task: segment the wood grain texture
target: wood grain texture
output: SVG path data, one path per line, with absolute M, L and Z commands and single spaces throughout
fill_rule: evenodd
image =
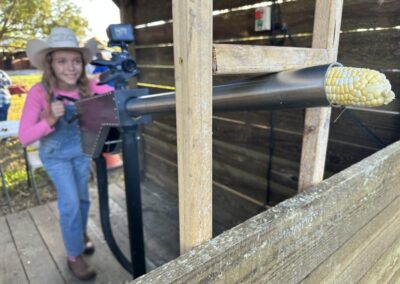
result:
M 9 215 L 7 219 L 14 238 L 16 247 L 25 271 L 30 283 L 65 283 L 65 282 L 58 269 L 54 261 L 41 237 L 28 212 L 25 211 L 17 214 Z
M 137 24 L 145 24 L 157 21 L 164 20 L 168 20 L 172 19 L 172 0 L 161 0 L 163 1 L 155 0 L 136 0 L 134 1 L 129 1 L 134 4 L 135 8 L 133 11 L 133 14 L 136 19 Z
M 398 22 L 400 2 L 392 0 L 381 2 L 374 0 L 345 0 L 343 9 L 342 30 L 347 31 L 340 35 L 339 61 L 346 65 L 377 68 L 396 67 L 398 48 L 398 33 L 387 31 L 347 32 L 351 29 L 394 25 Z M 236 168 L 239 160 L 248 161 L 251 157 L 245 153 L 249 150 L 261 154 L 253 166 L 242 168 L 261 177 L 265 168 L 268 157 L 267 153 L 269 145 L 269 112 L 249 112 L 228 113 L 218 113 L 217 116 L 237 121 L 237 123 L 213 119 L 214 138 L 235 148 L 243 150 L 242 154 L 233 154 L 222 148 L 214 148 L 214 153 L 219 155 L 220 169 L 224 167 L 225 163 Z M 365 131 L 351 120 L 345 111 L 336 122 L 332 122 L 340 115 L 341 109 L 332 109 L 326 164 L 325 177 L 344 169 L 378 150 L 376 143 Z M 303 110 L 285 110 L 278 113 L 275 126 L 278 133 L 274 157 L 295 163 L 299 162 L 299 157 L 304 116 Z M 400 139 L 399 116 L 395 114 L 373 112 L 377 109 L 399 112 L 399 100 L 395 100 L 392 104 L 369 111 L 352 111 L 360 121 L 379 137 L 387 145 Z M 283 15 L 290 31 L 294 31 L 293 26 L 301 32 L 311 31 L 315 1 L 306 0 L 281 4 Z M 214 39 L 217 28 L 221 37 L 227 33 L 238 33 L 234 36 L 252 32 L 233 29 L 235 25 L 242 25 L 243 29 L 252 29 L 253 21 L 252 16 L 253 12 L 249 10 L 245 16 L 244 11 L 225 14 L 214 17 Z M 138 49 L 138 63 L 142 60 L 144 64 L 173 64 L 173 47 L 168 47 Z M 142 68 L 140 77 L 144 82 L 174 85 L 174 70 L 166 69 Z M 273 181 L 286 186 L 291 186 L 298 181 L 298 175 L 293 168 L 289 168 L 284 164 L 274 160 Z M 161 140 L 162 144 L 156 145 L 152 139 L 148 146 L 151 151 L 157 151 L 157 155 L 169 159 L 172 153 L 168 147 L 177 143 L 169 139 L 171 133 L 158 128 L 153 137 Z M 396 94 L 400 93 L 400 79 L 399 72 L 386 72 Z M 311 36 L 293 38 L 297 46 L 311 46 Z M 216 1 L 220 8 L 230 5 L 235 8 L 239 2 Z M 157 41 L 157 34 L 151 34 L 153 28 L 145 29 L 150 40 Z M 228 76 L 213 77 L 215 82 L 226 82 L 232 79 L 223 80 Z M 239 190 L 253 192 L 252 186 L 247 183 Z M 249 41 L 249 43 L 268 44 L 269 40 Z M 234 184 L 239 177 L 224 176 Z M 160 178 L 152 171 L 151 176 L 160 181 Z M 161 116 L 159 121 L 170 120 L 165 116 Z M 172 25 L 171 26 L 170 36 L 172 39 Z M 284 44 L 291 44 L 288 40 Z M 161 165 L 158 169 L 165 169 Z M 300 14 L 295 14 L 297 9 Z M 166 36 L 163 31 L 161 36 Z
M 343 7 L 343 11 L 342 30 L 344 31 L 363 28 L 382 27 L 392 27 L 397 26 L 400 21 L 400 2 L 396 0 L 386 0 L 382 1 L 372 0 L 345 0 Z
M 279 72 L 292 69 L 298 69 L 313 66 L 331 63 L 328 57 L 328 51 L 324 49 L 314 49 L 287 47 L 264 46 L 221 44 L 215 44 L 213 47 L 213 71 L 214 75 L 229 74 L 267 73 Z
M 397 142 L 357 164 L 290 199 L 226 232 L 214 239 L 201 245 L 177 259 L 136 280 L 131 283 L 156 283 L 162 280 L 163 283 L 251 283 L 298 283 L 346 243 L 359 233 L 369 222 L 376 222 L 376 218 L 382 211 L 385 216 L 385 208 L 398 210 L 398 206 L 391 205 L 400 195 L 397 186 L 400 181 L 400 142 Z M 363 247 L 374 250 L 373 246 L 358 241 L 356 252 L 361 252 Z M 379 218 L 387 225 L 390 231 L 399 229 L 391 225 L 392 219 Z M 380 239 L 377 233 L 374 238 Z M 390 242 L 390 238 L 384 240 Z
M 240 146 L 214 139 L 213 142 L 213 180 L 249 197 L 256 200 L 262 204 L 266 201 L 267 178 L 268 146 L 263 147 L 262 152 L 246 148 L 244 145 Z M 161 161 L 165 159 L 165 163 L 169 163 L 172 167 L 176 167 L 176 140 L 173 128 L 170 133 L 162 123 L 155 123 L 151 127 L 147 127 L 144 134 L 145 148 L 146 154 Z M 296 163 L 280 158 L 280 156 L 274 156 L 272 173 L 271 197 L 276 203 L 294 194 L 294 189 L 297 185 L 298 168 Z M 161 172 L 167 171 L 165 175 L 173 174 L 169 178 L 175 179 L 176 175 L 167 168 L 159 166 L 157 163 L 151 163 Z M 221 133 L 221 138 L 225 135 Z
M 25 283 L 29 283 L 20 259 L 15 243 L 14 243 L 12 234 L 8 226 L 6 218 L 1 216 L 0 221 L 0 245 L 1 249 L 0 260 L 0 283 L 10 283 L 14 284 Z
M 376 0 L 345 0 L 343 6 L 343 17 L 341 30 L 346 31 L 379 27 L 393 27 L 398 25 L 400 18 L 400 2 L 393 0 L 386 0 L 381 2 Z M 258 32 L 254 31 L 254 9 L 247 9 L 228 12 L 213 17 L 213 37 L 217 40 L 249 37 L 266 36 L 272 35 L 269 31 Z M 288 32 L 293 35 L 304 33 L 312 33 L 315 7 L 315 0 L 302 0 L 304 1 L 287 2 L 279 4 L 280 9 L 283 21 L 286 25 Z M 148 3 L 142 0 L 135 5 L 134 17 L 139 24 L 171 19 L 171 1 L 163 1 L 159 3 L 153 0 Z M 135 30 L 137 44 L 168 43 L 172 43 L 172 23 L 164 25 L 145 28 Z M 214 10 L 239 7 L 256 1 L 214 1 Z M 269 44 L 269 40 L 265 40 L 263 44 Z M 144 17 L 149 18 L 144 21 Z
M 175 78 L 174 69 L 162 69 L 146 68 L 142 68 L 139 75 L 138 80 L 142 83 L 148 83 L 162 85 L 170 86 L 174 87 L 175 85 Z M 158 93 L 163 92 L 166 90 L 158 90 L 157 94 Z
M 214 116 L 213 127 L 213 140 L 214 180 L 261 202 L 265 200 L 266 181 L 270 141 L 270 127 L 269 120 L 270 112 L 261 111 L 259 112 L 219 113 Z M 275 113 L 275 142 L 272 165 L 271 186 L 271 198 L 275 201 L 280 201 L 284 198 L 291 196 L 285 188 L 297 189 L 298 173 L 301 147 L 303 110 L 296 110 L 292 111 L 280 111 Z M 345 113 L 332 125 L 331 138 L 328 144 L 326 178 L 375 152 L 379 149 L 371 146 L 373 142 L 362 129 L 354 124 Z M 175 118 L 174 114 L 155 115 L 153 123 L 143 128 L 143 139 L 145 147 L 146 155 L 154 154 L 158 157 L 171 162 L 171 166 L 176 166 L 176 141 Z M 382 135 L 386 133 L 383 128 L 377 128 L 378 122 L 374 119 L 367 119 L 370 114 L 358 111 L 352 111 L 358 118 L 375 132 L 387 143 L 397 141 L 399 134 L 388 140 Z M 156 163 L 152 163 L 156 168 L 151 171 L 157 174 L 151 175 L 154 179 L 166 178 L 176 179 L 176 175 L 169 171 L 169 167 Z M 389 125 L 397 118 L 382 114 L 379 119 Z M 334 118 L 338 117 L 340 110 L 334 109 Z M 348 129 L 350 133 L 343 133 L 343 128 Z M 151 170 L 150 167 L 146 167 L 146 171 Z
M 63 245 L 59 245 L 63 243 L 58 220 L 55 213 L 59 209 L 55 208 L 55 202 L 50 205 L 45 205 L 29 209 L 29 212 L 49 251 L 66 283 L 75 283 L 77 280 L 70 271 L 66 262 L 66 253 Z M 88 233 L 96 247 L 96 252 L 95 257 L 91 257 L 88 261 L 97 271 L 97 279 L 102 279 L 103 282 L 110 281 L 123 282 L 130 278 L 130 275 L 115 261 L 114 257 L 110 254 L 107 246 L 101 235 L 100 235 L 92 229 L 92 225 L 88 225 Z M 91 214 L 92 216 L 99 214 Z
M 400 197 L 392 202 L 366 225 L 350 238 L 347 242 L 328 258 L 316 269 L 301 282 L 305 284 L 320 283 L 357 283 L 369 270 L 373 270 L 376 262 L 400 235 Z
M 0 283 L 82 283 L 73 276 L 67 266 L 66 255 L 59 226 L 57 202 L 51 202 L 44 205 L 31 208 L 21 213 L 13 214 L 0 218 L 0 245 L 2 249 L 0 256 Z M 178 194 L 173 195 L 147 181 L 142 183 L 142 199 L 147 272 L 168 262 L 179 256 Z M 96 251 L 94 255 L 84 257 L 97 271 L 97 278 L 91 283 L 123 283 L 133 278 L 118 263 L 106 244 L 100 224 L 98 198 L 96 188 L 90 188 L 90 192 L 92 204 L 89 216 L 88 233 L 95 245 Z M 110 184 L 109 189 L 110 220 L 114 235 L 119 246 L 129 259 L 129 245 L 127 228 L 125 192 L 121 187 L 123 177 L 119 176 L 121 182 Z M 221 209 L 215 213 L 223 218 L 214 224 L 215 230 L 220 233 L 226 230 L 225 223 L 234 226 L 248 218 L 230 218 L 230 213 Z M 220 199 L 220 203 L 228 202 L 236 206 L 234 214 L 242 216 L 242 211 L 246 212 L 252 216 L 258 213 L 258 208 L 246 206 L 240 206 L 235 197 L 221 196 L 217 195 L 216 200 Z M 122 168 L 107 173 L 113 177 L 117 176 L 122 174 Z
M 308 187 L 316 184 L 322 181 L 324 172 L 326 156 L 326 152 L 328 141 L 329 128 L 331 108 L 319 108 L 307 109 L 306 113 L 300 167 L 298 190 L 300 192 Z M 325 1 L 321 0 L 317 0 L 316 3 L 314 23 L 312 48 L 323 48 L 328 50 L 330 55 L 329 60 L 336 61 L 339 42 L 339 38 L 342 13 L 343 0 L 331 0 Z
M 256 201 L 250 197 L 244 194 L 242 194 L 235 188 L 230 188 L 226 185 L 213 181 L 213 216 L 214 226 L 218 223 L 221 229 L 225 230 L 244 221 L 253 216 L 257 213 L 265 209 L 263 205 L 263 201 Z M 178 197 L 177 166 L 163 159 L 156 155 L 153 154 L 148 156 L 149 169 L 146 173 L 146 177 L 149 179 L 163 190 L 172 194 Z M 215 232 L 214 236 L 220 232 Z
M 400 36 L 398 30 L 386 30 L 381 31 L 374 31 L 359 33 L 345 33 L 341 34 L 339 53 L 339 57 L 338 58 L 340 62 L 347 66 L 358 67 L 364 67 L 375 69 L 398 69 L 398 58 L 400 51 L 399 40 L 400 42 Z
M 143 220 L 147 271 L 151 270 L 174 259 L 179 256 L 179 236 L 178 213 L 178 203 L 177 196 L 172 195 L 156 186 L 152 183 L 145 182 L 141 184 Z M 110 188 L 110 196 L 115 204 L 115 207 L 119 207 L 125 215 L 126 206 L 125 195 L 123 185 L 112 185 Z M 127 225 L 125 220 L 125 225 L 123 229 L 126 233 L 125 238 L 128 242 Z
M 373 268 L 368 271 L 359 282 L 360 284 L 379 283 L 385 284 L 388 283 L 392 284 L 399 283 L 400 279 L 400 238 L 398 238 L 385 252 L 383 256 L 376 262 Z
M 176 103 L 178 162 L 179 199 L 180 248 L 182 253 L 212 237 L 212 69 L 212 2 L 199 0 L 189 1 L 173 0 L 175 78 L 176 94 Z

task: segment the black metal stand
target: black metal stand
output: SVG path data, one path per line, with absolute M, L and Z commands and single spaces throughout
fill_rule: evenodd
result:
M 100 209 L 101 224 L 105 239 L 113 254 L 121 265 L 136 278 L 146 273 L 145 262 L 144 243 L 142 223 L 141 193 L 140 188 L 140 173 L 137 142 L 136 136 L 137 126 L 122 127 L 122 148 L 124 168 L 125 184 L 127 212 L 131 258 L 131 262 L 127 259 L 118 246 L 113 236 L 109 218 L 108 187 L 107 171 L 104 157 L 100 154 L 100 158 L 95 158 Z
M 138 277 L 146 273 L 143 232 L 142 221 L 141 192 L 140 187 L 140 174 L 138 152 L 137 140 L 136 136 L 137 132 L 137 126 L 122 127 L 122 148 L 124 168 L 126 199 L 129 234 L 133 274 L 134 278 Z
M 99 201 L 100 217 L 101 225 L 104 237 L 110 249 L 117 260 L 124 268 L 133 275 L 133 270 L 132 265 L 122 252 L 118 246 L 113 235 L 109 217 L 110 216 L 109 211 L 108 188 L 108 183 L 106 163 L 105 158 L 101 155 L 95 159 L 96 165 L 96 169 Z
M 136 100 L 141 96 L 145 96 L 149 93 L 147 89 L 118 89 L 114 92 L 80 100 L 76 104 L 80 122 L 83 152 L 95 158 L 100 206 L 100 212 L 102 228 L 106 241 L 112 252 L 120 264 L 135 278 L 146 273 L 143 231 L 142 224 L 142 215 L 140 181 L 140 175 L 137 140 L 137 129 L 139 125 L 151 122 L 151 116 L 147 115 L 131 118 L 125 110 L 126 102 L 131 99 Z M 117 151 L 121 145 L 122 150 L 124 169 L 127 216 L 129 235 L 131 262 L 127 259 L 118 246 L 113 236 L 109 218 L 108 189 L 107 171 L 105 161 L 102 155 L 106 147 L 108 151 Z

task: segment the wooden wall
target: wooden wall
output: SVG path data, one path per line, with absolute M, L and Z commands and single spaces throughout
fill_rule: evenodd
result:
M 313 187 L 244 222 L 236 227 L 193 249 L 187 253 L 139 278 L 131 283 L 303 283 L 400 283 L 400 192 L 397 187 L 400 182 L 400 143 L 399 141 Z
M 227 113 L 214 112 L 213 127 L 214 222 L 222 225 L 221 229 L 215 228 L 217 233 L 224 227 L 230 227 L 241 222 L 263 210 L 270 204 L 275 204 L 295 194 L 297 187 L 304 116 L 304 109 L 268 112 L 264 111 L 247 111 Z M 400 94 L 400 34 L 399 30 L 400 16 L 400 1 L 394 0 L 344 0 L 341 38 L 339 48 L 339 61 L 347 66 L 374 68 L 385 73 L 391 82 L 395 93 Z M 398 140 L 400 136 L 399 102 L 397 100 L 390 105 L 373 110 L 359 109 L 346 110 L 343 114 L 341 109 L 333 109 L 326 165 L 326 178 L 338 172 Z M 172 34 L 172 15 L 171 0 L 135 0 L 132 23 L 136 26 L 136 59 L 141 72 L 138 82 L 174 86 Z M 174 114 L 154 116 L 154 123 L 143 127 L 142 138 L 145 153 L 144 166 L 145 176 L 170 192 L 177 193 L 176 138 Z M 269 45 L 271 41 L 269 32 L 254 32 L 254 9 L 238 9 L 236 8 L 261 2 L 253 0 L 214 0 L 214 10 L 233 9 L 214 17 L 214 42 Z M 284 45 L 307 47 L 311 46 L 311 36 L 315 0 L 300 0 L 298 1 L 284 1 L 279 6 L 283 19 L 293 40 L 285 39 Z M 152 23 L 160 20 L 167 21 L 165 25 L 156 25 L 139 29 L 140 25 Z M 225 82 L 237 77 L 214 77 L 214 83 Z M 152 92 L 162 92 L 162 89 L 151 89 Z M 268 164 L 272 157 L 270 172 Z

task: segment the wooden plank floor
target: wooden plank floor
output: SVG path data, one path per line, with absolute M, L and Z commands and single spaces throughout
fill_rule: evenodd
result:
M 17 213 L 0 217 L 0 283 L 80 283 L 68 270 L 64 248 L 58 223 L 57 203 L 53 202 Z M 177 257 L 179 252 L 178 210 L 176 197 L 154 186 L 148 182 L 143 182 L 142 187 L 142 202 L 147 272 Z M 95 255 L 87 257 L 88 261 L 96 268 L 98 273 L 96 279 L 91 283 L 122 283 L 131 280 L 131 276 L 121 267 L 109 250 L 103 238 L 100 223 L 96 188 L 92 187 L 91 192 L 92 204 L 88 226 L 88 231 L 96 246 Z M 129 244 L 126 215 L 125 194 L 120 183 L 114 183 L 109 187 L 111 219 L 114 235 L 121 249 L 129 256 Z

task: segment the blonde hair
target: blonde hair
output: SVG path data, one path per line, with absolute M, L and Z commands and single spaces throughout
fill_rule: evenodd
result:
M 57 79 L 53 70 L 52 65 L 52 52 L 49 52 L 44 59 L 43 69 L 43 73 L 41 82 L 46 90 L 46 98 L 48 102 L 51 102 L 54 94 L 53 93 L 57 85 Z M 89 80 L 86 74 L 85 67 L 86 63 L 83 56 L 81 52 L 78 51 L 81 57 L 82 63 L 83 64 L 82 68 L 82 72 L 77 82 L 79 93 L 81 97 L 86 97 L 90 96 L 89 84 Z

